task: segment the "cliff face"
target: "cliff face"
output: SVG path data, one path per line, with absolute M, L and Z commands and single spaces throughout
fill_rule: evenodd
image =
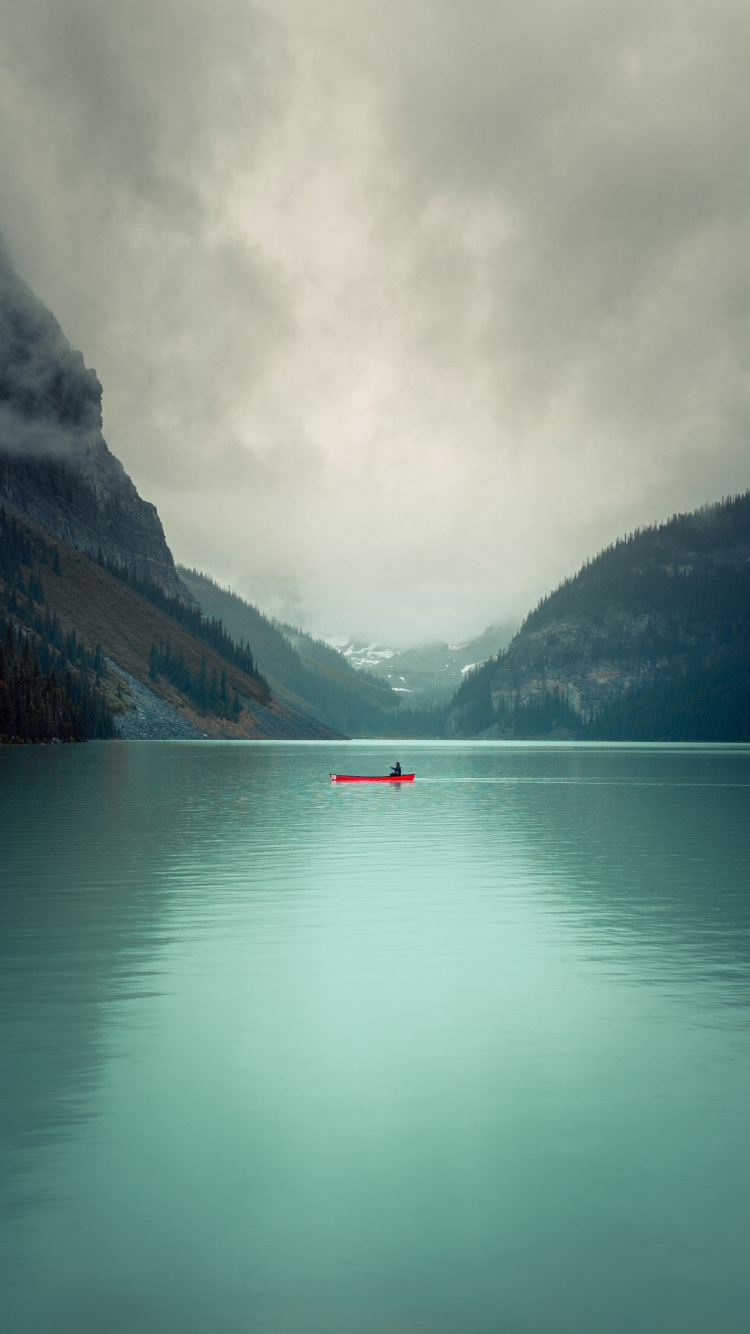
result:
M 447 726 L 447 735 L 528 734 L 529 720 L 538 717 L 540 730 L 593 728 L 618 702 L 670 680 L 677 681 L 698 667 L 712 671 L 731 655 L 747 654 L 750 637 L 750 493 L 630 536 L 600 554 L 542 602 L 528 618 L 505 653 L 487 663 L 456 695 Z
M 626 691 L 650 683 L 657 671 L 678 655 L 680 646 L 687 652 L 692 637 L 682 636 L 684 643 L 673 642 L 671 653 L 662 642 L 665 628 L 662 617 L 625 608 L 620 605 L 609 608 L 594 620 L 585 615 L 566 617 L 527 633 L 516 641 L 498 667 L 491 685 L 494 712 L 536 702 L 555 691 L 582 721 L 589 721 Z
M 110 453 L 102 434 L 102 388 L 94 370 L 86 368 L 82 355 L 71 347 L 54 317 L 14 272 L 4 251 L 0 246 L 0 500 L 6 500 L 79 549 L 95 556 L 100 547 L 106 556 L 121 564 L 135 565 L 141 577 L 151 576 L 169 591 L 190 599 L 177 574 L 155 506 L 142 499 L 119 461 Z

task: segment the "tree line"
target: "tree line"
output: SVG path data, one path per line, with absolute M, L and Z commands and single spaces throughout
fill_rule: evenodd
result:
M 116 733 L 104 689 L 106 666 L 100 644 L 92 654 L 73 631 L 64 631 L 57 616 L 51 616 L 45 605 L 43 583 L 36 566 L 47 565 L 56 575 L 61 575 L 58 550 L 17 522 L 0 506 L 0 581 L 3 607 L 0 611 L 0 634 L 3 646 L 0 661 L 0 739 L 7 741 L 79 741 L 95 737 L 114 737 Z
M 508 649 L 467 675 L 451 701 L 446 729 L 453 736 L 476 736 L 495 724 L 500 733 L 521 738 L 547 735 L 559 728 L 580 739 L 601 740 L 749 741 L 750 735 L 750 492 L 624 537 L 601 553 L 537 605 Z M 585 674 L 591 665 L 601 662 L 624 662 L 640 671 L 641 681 L 589 718 L 579 716 L 558 688 L 536 689 L 534 699 L 523 700 L 524 686 L 533 681 Z
M 257 666 L 249 645 L 231 638 L 220 620 L 206 617 L 199 607 L 189 605 L 175 594 L 168 593 L 153 578 L 140 576 L 134 565 L 127 566 L 106 558 L 100 548 L 97 557 L 97 563 L 115 577 L 128 585 L 188 631 L 194 637 L 205 643 L 226 661 L 259 683 L 266 700 L 270 699 L 271 693 L 269 683 Z
M 399 699 L 385 682 L 367 672 L 354 671 L 342 656 L 323 641 L 315 640 L 292 627 L 265 617 L 259 610 L 235 594 L 222 589 L 208 576 L 196 570 L 183 570 L 183 575 L 196 580 L 211 599 L 220 598 L 225 608 L 226 625 L 235 620 L 235 633 L 241 634 L 237 627 L 244 622 L 247 635 L 254 647 L 256 658 L 275 683 L 296 694 L 302 707 L 308 706 L 323 723 L 347 735 L 387 735 L 399 707 Z
M 110 738 L 115 736 L 113 719 L 101 689 L 91 684 L 82 673 L 74 673 L 63 665 L 61 656 L 48 651 L 43 664 L 39 651 L 33 646 L 29 635 L 13 625 L 4 615 L 0 615 L 0 742 L 22 742 L 83 741 L 91 737 Z
M 150 652 L 150 678 L 157 683 L 162 674 L 203 712 L 209 711 L 220 717 L 235 719 L 239 716 L 242 706 L 239 695 L 236 689 L 230 703 L 225 670 L 218 674 L 215 668 L 208 675 L 205 655 L 201 661 L 201 667 L 197 673 L 192 673 L 181 650 L 174 652 L 168 637 L 166 645 L 161 640 L 158 648 L 152 641 Z
M 691 514 L 676 515 L 663 524 L 636 531 L 605 549 L 538 603 L 523 623 L 521 634 L 539 630 L 554 622 L 583 617 L 592 626 L 600 625 L 608 639 L 614 631 L 607 623 L 608 613 L 619 606 L 648 615 L 643 646 L 654 656 L 681 651 L 688 636 L 731 635 L 746 625 L 750 584 L 747 556 L 750 539 L 750 491 Z
M 750 646 L 738 643 L 726 655 L 695 664 L 678 674 L 663 673 L 647 686 L 631 690 L 604 710 L 582 730 L 581 735 L 587 739 L 634 741 L 750 742 Z

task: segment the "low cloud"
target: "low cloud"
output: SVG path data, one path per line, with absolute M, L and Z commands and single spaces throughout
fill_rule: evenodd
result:
M 404 643 L 433 635 L 457 639 L 524 612 L 538 596 L 619 531 L 748 486 L 748 343 L 750 304 L 747 56 L 750 20 L 746 5 L 689 0 L 684 5 L 517 2 L 278 0 L 252 6 L 241 0 L 139 0 L 114 8 L 89 0 L 5 0 L 0 145 L 6 204 L 0 220 L 16 263 L 104 383 L 105 436 L 145 495 L 157 503 L 176 557 L 209 570 L 270 609 L 329 633 L 370 633 Z
M 54 317 L 15 273 L 5 248 L 0 244 L 0 451 L 39 457 L 71 456 L 99 433 L 101 426 L 101 387 L 94 371 L 86 368 L 82 354 L 71 347 Z

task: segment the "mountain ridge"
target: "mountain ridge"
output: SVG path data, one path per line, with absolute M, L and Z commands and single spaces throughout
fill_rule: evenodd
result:
M 397 712 L 399 701 L 386 684 L 365 673 L 358 672 L 334 648 L 286 624 L 273 621 L 239 595 L 221 587 L 209 575 L 178 565 L 179 575 L 205 614 L 219 618 L 235 639 L 249 641 L 259 665 L 276 692 L 294 706 L 303 708 L 329 726 L 348 735 L 378 735 L 387 730 Z
M 548 735 L 615 738 L 617 717 L 621 735 L 638 739 L 701 738 L 700 710 L 724 735 L 733 728 L 727 715 L 721 723 L 712 711 L 709 685 L 699 686 L 702 672 L 706 682 L 731 670 L 724 686 L 725 712 L 736 702 L 738 731 L 745 737 L 743 682 L 750 659 L 750 491 L 621 537 L 538 603 L 504 653 L 491 660 L 469 678 L 454 697 L 446 722 L 446 735 L 524 736 Z M 658 701 L 675 715 L 669 727 L 658 717 Z M 675 710 L 681 697 L 686 713 L 682 732 Z M 690 693 L 684 683 L 691 672 Z M 634 723 L 640 709 L 641 724 Z

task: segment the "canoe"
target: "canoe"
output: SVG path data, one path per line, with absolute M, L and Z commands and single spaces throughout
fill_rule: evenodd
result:
M 413 774 L 405 774 L 390 776 L 360 776 L 336 774 L 330 774 L 330 778 L 332 782 L 390 782 L 413 781 L 416 776 Z

